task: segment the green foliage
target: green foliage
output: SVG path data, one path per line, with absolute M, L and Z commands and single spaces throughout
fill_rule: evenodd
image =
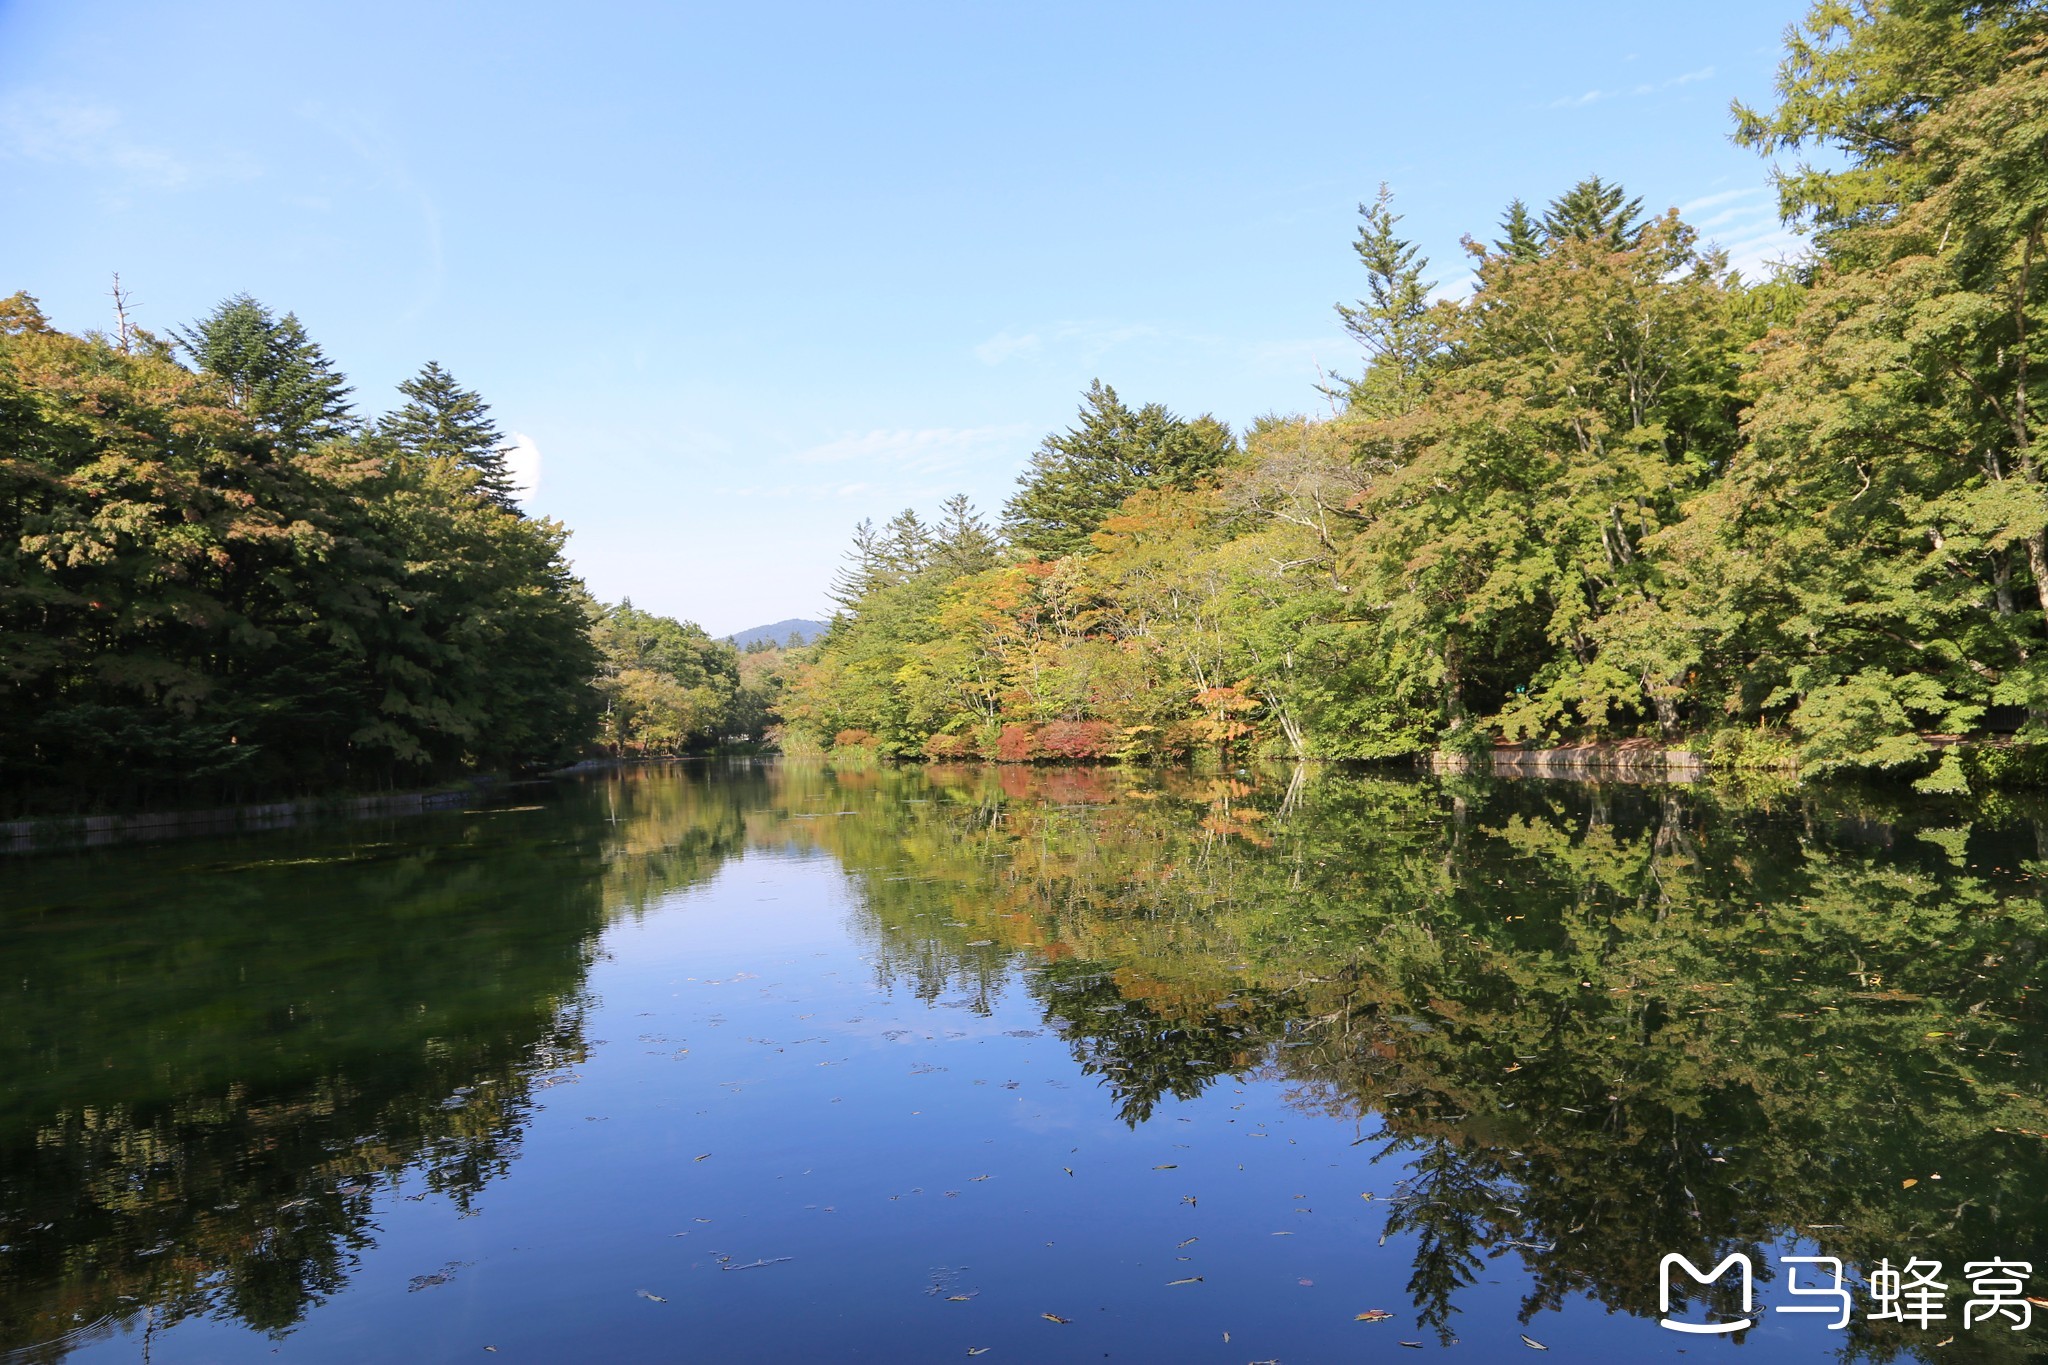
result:
M 1019 481 L 1019 489 L 1004 509 L 1003 528 L 1011 546 L 1049 560 L 1084 549 L 1090 536 L 1127 496 L 1146 488 L 1190 488 L 1214 471 L 1236 447 L 1229 429 L 1208 415 L 1184 421 L 1156 402 L 1132 411 L 1113 390 L 1096 380 L 1085 395 L 1077 426 L 1047 437 Z
M 380 420 L 377 430 L 412 458 L 443 458 L 477 473 L 477 491 L 508 511 L 517 512 L 516 487 L 505 459 L 510 448 L 479 395 L 460 387 L 449 373 L 430 360 L 416 376 L 397 386 L 408 400 L 404 406 Z
M 126 349 L 53 331 L 26 295 L 0 302 L 0 681 L 8 723 L 0 729 L 0 777 L 6 806 L 68 806 L 241 796 L 430 781 L 477 767 L 509 769 L 573 758 L 590 732 L 593 664 L 581 592 L 562 555 L 567 530 L 549 519 L 514 517 L 478 493 L 478 475 L 452 458 L 354 432 L 341 378 L 289 315 L 280 321 L 250 299 L 231 300 L 181 338 L 197 372 L 144 332 Z
M 1462 301 L 1440 301 L 1385 187 L 1359 211 L 1363 296 L 1337 311 L 1362 350 L 1363 372 L 1325 390 L 1344 404 L 1330 421 L 1271 416 L 1192 461 L 1165 457 L 1174 423 L 1161 409 L 1130 410 L 1098 383 L 1073 430 L 1047 438 L 1005 515 L 1010 564 L 955 577 L 945 593 L 896 591 L 916 578 L 913 525 L 864 530 L 841 601 L 850 611 L 804 679 L 802 723 L 822 735 L 856 718 L 896 753 L 956 751 L 957 737 L 1102 719 L 1122 729 L 1130 756 L 1200 749 L 1387 758 L 1439 745 L 1482 754 L 1499 738 L 1526 743 L 1697 735 L 1722 767 L 1885 772 L 1949 792 L 1977 781 L 1962 738 L 1996 715 L 2026 715 L 2025 740 L 2048 734 L 2048 477 L 2034 453 L 2048 310 L 2048 16 L 2030 2 L 1822 0 L 1789 36 L 1775 110 L 1736 109 L 1738 139 L 1760 150 L 1828 153 L 1778 176 L 1786 217 L 1816 229 L 1812 255 L 1745 282 L 1673 211 L 1653 217 L 1621 186 L 1590 175 L 1534 212 L 1511 202 L 1492 249 L 1468 241 L 1476 276 Z
M 355 423 L 345 380 L 291 312 L 280 318 L 245 293 L 222 302 L 212 313 L 176 336 L 199 370 L 220 380 L 231 404 L 283 449 L 298 450 L 351 431 Z
M 731 643 L 712 640 L 700 626 L 638 610 L 629 600 L 602 610 L 590 630 L 600 658 L 598 689 L 604 707 L 599 738 L 613 754 L 672 755 L 707 748 L 729 735 L 752 736 L 765 732 L 767 722 L 757 695 L 743 699 L 741 655 Z M 763 681 L 757 670 L 755 687 Z

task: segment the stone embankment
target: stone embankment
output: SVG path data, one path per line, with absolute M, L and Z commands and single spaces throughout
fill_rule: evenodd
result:
M 1505 777 L 1539 777 L 1647 782 L 1694 781 L 1707 771 L 1704 760 L 1688 750 L 1671 748 L 1649 738 L 1617 741 L 1591 741 L 1541 749 L 1518 745 L 1496 745 L 1490 753 L 1477 756 L 1441 751 L 1428 755 L 1427 765 L 1436 772 L 1486 772 Z
M 95 846 L 134 841 L 286 828 L 319 819 L 365 819 L 407 815 L 468 805 L 478 798 L 478 788 L 345 798 L 318 798 L 205 810 L 170 811 L 138 814 L 40 818 L 0 822 L 0 854 L 64 847 Z

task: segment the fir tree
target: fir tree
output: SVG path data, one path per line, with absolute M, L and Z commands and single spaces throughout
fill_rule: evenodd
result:
M 1578 183 L 1551 203 L 1542 220 L 1544 235 L 1553 243 L 1569 240 L 1585 240 L 1603 244 L 1612 251 L 1632 249 L 1643 232 L 1641 198 L 1628 198 L 1622 185 L 1605 183 L 1597 174 Z
M 1541 254 L 1543 243 L 1541 229 L 1531 216 L 1524 201 L 1517 197 L 1510 204 L 1502 220 L 1501 227 L 1504 237 L 1495 241 L 1494 246 L 1498 253 L 1517 263 L 1527 263 Z
M 864 519 L 855 526 L 851 547 L 842 555 L 846 562 L 836 573 L 827 594 L 830 599 L 850 611 L 856 609 L 860 601 L 879 584 L 884 554 L 882 542 L 870 519 Z
M 511 448 L 477 393 L 462 388 L 437 362 L 429 361 L 415 377 L 400 384 L 398 389 L 409 400 L 402 408 L 383 417 L 378 430 L 411 456 L 445 459 L 478 473 L 477 492 L 517 515 L 516 485 L 505 459 Z
M 1391 211 L 1392 192 L 1383 183 L 1373 204 L 1358 206 L 1362 221 L 1353 247 L 1367 271 L 1367 296 L 1354 305 L 1335 305 L 1346 329 L 1367 351 L 1367 369 L 1358 379 L 1347 381 L 1341 394 L 1362 416 L 1391 416 L 1410 410 L 1420 401 L 1424 369 L 1439 345 L 1428 298 L 1434 284 L 1423 276 L 1429 264 L 1414 245 L 1400 237 L 1395 229 L 1401 217 Z
M 304 450 L 324 440 L 348 434 L 356 425 L 346 381 L 292 313 L 278 318 L 247 293 L 223 301 L 210 315 L 174 336 L 199 369 L 223 382 L 231 404 L 246 414 L 258 429 L 287 450 Z
M 1005 506 L 1004 531 L 1012 546 L 1041 558 L 1056 558 L 1086 548 L 1090 536 L 1126 497 L 1144 488 L 1190 487 L 1215 470 L 1236 446 L 1229 428 L 1208 415 L 1184 421 L 1156 402 L 1133 411 L 1098 378 L 1085 396 L 1077 426 L 1046 438 L 1019 480 L 1020 489 Z
M 941 505 L 942 518 L 933 532 L 932 563 L 951 578 L 981 571 L 996 563 L 999 543 L 965 493 L 947 498 Z

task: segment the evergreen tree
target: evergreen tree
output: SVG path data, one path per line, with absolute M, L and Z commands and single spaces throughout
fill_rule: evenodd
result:
M 870 519 L 865 518 L 855 526 L 852 546 L 842 555 L 846 562 L 836 573 L 827 595 L 842 607 L 853 610 L 864 597 L 877 586 L 883 567 L 883 548 L 881 539 Z
M 1496 252 L 1513 262 L 1526 263 L 1541 254 L 1543 242 L 1541 228 L 1531 216 L 1524 201 L 1517 197 L 1510 204 L 1502 220 L 1501 227 L 1504 236 L 1494 242 Z
M 1605 183 L 1597 174 L 1581 181 L 1551 203 L 1542 220 L 1544 236 L 1553 244 L 1569 240 L 1591 241 L 1615 252 L 1633 248 L 1643 231 L 1641 198 L 1629 198 L 1621 185 Z
M 231 404 L 245 413 L 257 428 L 286 450 L 304 450 L 321 441 L 348 434 L 356 425 L 345 379 L 292 313 L 279 318 L 248 294 L 226 299 L 208 316 L 174 336 L 199 369 L 224 383 Z
M 383 417 L 378 433 L 391 439 L 409 456 L 444 459 L 478 474 L 477 491 L 506 510 L 518 514 L 515 482 L 505 459 L 510 449 L 487 406 L 475 392 L 464 389 L 437 362 L 429 361 L 416 376 L 397 386 L 409 401 L 400 409 Z
M 958 577 L 991 567 L 998 559 L 999 541 L 987 526 L 967 495 L 963 493 L 948 498 L 941 505 L 942 518 L 933 532 L 932 563 L 949 577 Z
M 1156 402 L 1133 411 L 1100 379 L 1093 381 L 1081 407 L 1078 425 L 1045 438 L 1004 511 L 1004 533 L 1015 548 L 1045 560 L 1084 550 L 1090 536 L 1127 496 L 1144 488 L 1191 487 L 1218 468 L 1237 443 L 1227 427 L 1206 414 L 1190 421 L 1181 419 Z
M 1429 261 L 1395 231 L 1401 216 L 1391 211 L 1392 192 L 1383 183 L 1373 204 L 1359 206 L 1362 221 L 1353 247 L 1367 271 L 1367 296 L 1354 305 L 1335 305 L 1346 329 L 1367 352 L 1367 367 L 1362 377 L 1347 382 L 1342 394 L 1359 414 L 1382 418 L 1411 410 L 1421 399 L 1425 367 L 1441 345 L 1428 297 L 1435 284 L 1423 277 Z

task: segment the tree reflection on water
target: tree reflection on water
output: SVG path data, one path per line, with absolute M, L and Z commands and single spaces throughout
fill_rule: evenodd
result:
M 1616 1311 L 1655 1318 L 1657 1255 L 1770 1257 L 1792 1239 L 1849 1262 L 2000 1255 L 2048 1264 L 2039 986 L 2048 813 L 2023 803 L 1950 804 L 1849 790 L 1739 792 L 1358 775 L 958 767 L 853 770 L 789 764 L 645 769 L 578 784 L 534 810 L 474 813 L 437 822 L 45 860 L 11 867 L 0 953 L 18 982 L 0 1036 L 10 1101 L 0 1115 L 0 1347 L 52 1362 L 94 1327 L 213 1314 L 278 1333 L 346 1285 L 379 1193 L 437 1191 L 466 1202 L 512 1165 L 537 1093 L 585 1057 L 584 982 L 609 921 L 646 912 L 740 854 L 831 854 L 855 889 L 857 928 L 879 982 L 929 1000 L 957 991 L 974 1003 L 1024 989 L 1126 1124 L 1230 1077 L 1274 1080 L 1302 1111 L 1357 1125 L 1403 1178 L 1382 1194 L 1387 1237 L 1413 1238 L 1411 1293 L 1424 1323 L 1451 1337 L 1460 1291 L 1502 1256 L 1527 1268 L 1526 1317 L 1582 1294 Z M 1842 1343 L 1849 1354 L 1889 1360 L 1919 1339 L 1860 1319 Z M 2032 1334 L 1976 1332 L 1956 1345 L 1990 1359 L 2024 1357 Z

